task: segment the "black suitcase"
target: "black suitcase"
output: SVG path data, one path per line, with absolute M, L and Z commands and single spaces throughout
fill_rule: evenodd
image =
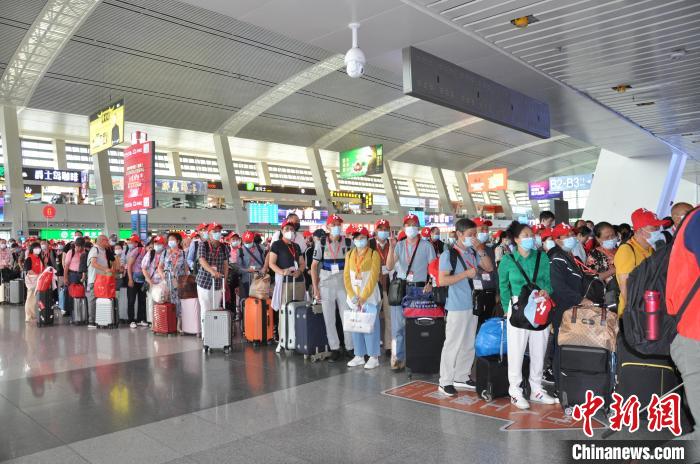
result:
M 40 327 L 49 326 L 53 325 L 54 321 L 53 298 L 53 293 L 50 289 L 49 291 L 38 292 L 36 295 L 37 321 L 37 326 Z
M 303 306 L 297 306 L 295 309 L 295 334 L 296 352 L 306 357 L 313 356 L 314 361 L 319 354 L 329 351 L 324 317 L 322 312 L 318 313 L 314 311 L 312 304 L 309 303 Z
M 558 347 L 555 363 L 555 373 L 561 405 L 567 415 L 571 414 L 575 405 L 584 403 L 586 399 L 586 390 L 592 390 L 595 395 L 603 397 L 607 409 L 610 405 L 613 388 L 613 377 L 611 369 L 611 354 L 607 349 L 564 345 Z
M 476 392 L 485 400 L 489 402 L 497 398 L 509 396 L 508 364 L 507 360 L 507 356 L 493 355 L 494 356 L 476 357 Z M 523 360 L 522 373 L 523 371 L 523 381 L 521 385 L 525 397 L 529 398 L 531 389 L 529 383 L 529 356 L 525 356 Z
M 432 374 L 439 373 L 442 349 L 445 341 L 445 334 L 446 322 L 444 318 L 407 318 L 405 329 L 406 359 L 406 366 L 409 376 L 413 373 Z

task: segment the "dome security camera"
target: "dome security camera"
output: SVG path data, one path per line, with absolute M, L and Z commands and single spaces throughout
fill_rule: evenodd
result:
M 346 67 L 346 71 L 349 77 L 354 78 L 360 78 L 364 73 L 364 67 L 366 63 L 366 58 L 362 50 L 358 47 L 357 34 L 357 30 L 361 24 L 358 23 L 350 23 L 348 27 L 352 29 L 352 47 L 346 54 L 344 60 Z

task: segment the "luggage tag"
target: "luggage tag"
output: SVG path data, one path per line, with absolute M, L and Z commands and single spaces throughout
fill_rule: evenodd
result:
M 485 273 L 483 274 L 482 275 L 482 280 L 487 282 L 491 280 L 490 275 L 491 274 Z
M 482 281 L 474 279 L 473 281 L 474 289 L 477 290 L 482 290 L 484 289 Z
M 412 283 L 414 282 L 414 274 L 412 271 L 408 273 L 406 277 L 407 282 Z
M 354 279 L 353 282 L 353 286 L 359 289 L 363 288 L 362 287 L 362 279 Z
M 294 271 L 297 271 L 298 269 L 298 264 L 295 260 L 293 263 L 293 267 Z
M 333 264 L 331 264 L 331 274 L 334 275 L 339 273 L 340 272 L 339 268 L 339 264 L 335 263 Z

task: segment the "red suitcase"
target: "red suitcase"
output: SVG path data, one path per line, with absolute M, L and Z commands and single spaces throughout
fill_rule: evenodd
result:
M 273 311 L 270 299 L 264 300 L 250 297 L 245 299 L 244 308 L 244 336 L 247 341 L 256 344 L 260 343 L 264 344 L 273 339 L 273 328 L 274 330 Z
M 172 303 L 163 303 L 161 304 L 154 304 L 153 309 L 153 316 L 152 329 L 155 334 L 173 334 L 177 332 L 176 306 Z

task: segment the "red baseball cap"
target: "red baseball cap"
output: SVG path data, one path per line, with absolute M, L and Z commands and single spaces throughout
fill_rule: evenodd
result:
M 217 229 L 221 230 L 223 227 L 219 224 L 215 222 L 214 222 L 210 224 L 209 223 L 207 231 L 212 231 Z
M 280 228 L 283 229 L 288 225 L 294 227 L 294 224 L 293 224 L 286 219 L 282 222 L 282 223 Z
M 154 243 L 161 244 L 165 244 L 166 242 L 165 238 L 162 236 L 158 236 L 154 238 Z
M 477 226 L 478 227 L 486 226 L 490 227 L 493 226 L 493 222 L 491 220 L 485 219 L 481 217 L 477 217 L 472 220 Z
M 397 238 L 398 241 L 402 240 L 406 238 L 406 235 L 404 230 L 401 230 L 398 235 Z
M 493 234 L 493 238 L 497 239 L 501 237 L 501 235 L 505 232 L 502 230 L 498 230 Z
M 631 217 L 633 228 L 636 230 L 646 226 L 664 226 L 668 225 L 668 222 L 658 218 L 655 213 L 644 208 L 639 208 L 632 213 Z
M 204 230 L 206 230 L 208 228 L 208 224 L 204 223 L 200 223 L 195 230 L 198 232 Z
M 363 235 L 369 238 L 369 232 L 367 228 L 365 227 L 362 227 L 358 228 L 354 228 L 352 236 Z
M 253 242 L 255 237 L 255 233 L 251 231 L 247 231 L 243 233 L 242 241 L 245 243 L 251 243 Z
M 552 228 L 545 228 L 547 227 L 540 229 L 540 233 L 539 234 L 543 241 L 547 239 L 552 237 L 552 234 L 554 229 Z
M 357 227 L 355 225 L 351 224 L 346 228 L 346 235 L 351 236 L 355 233 Z
M 141 243 L 141 240 L 139 236 L 135 234 L 134 234 L 130 237 L 129 242 L 134 243 Z
M 338 222 L 343 223 L 343 218 L 336 214 L 331 214 L 333 215 L 328 216 L 326 223 L 327 225 L 337 221 Z
M 377 229 L 379 227 L 390 227 L 390 224 L 388 220 L 384 219 L 379 219 L 375 224 L 375 229 Z
M 303 232 L 303 237 L 306 238 L 310 237 L 312 236 L 312 232 L 307 230 Z M 252 239 L 251 240 L 252 242 Z
M 431 228 L 429 227 L 423 227 L 420 233 L 421 237 L 428 238 L 432 237 L 431 236 Z
M 570 234 L 574 232 L 574 229 L 570 225 L 563 223 L 558 224 L 552 229 L 551 236 L 554 239 L 558 239 L 562 237 Z
M 408 214 L 403 218 L 403 222 L 404 226 L 407 222 L 411 221 L 415 221 L 418 225 L 420 225 L 420 221 L 417 215 L 413 214 Z

